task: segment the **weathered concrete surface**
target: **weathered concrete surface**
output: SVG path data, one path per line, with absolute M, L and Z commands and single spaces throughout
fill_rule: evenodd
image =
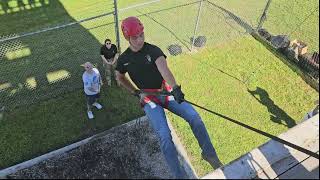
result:
M 319 179 L 319 160 L 315 158 L 308 158 L 306 161 L 302 162 L 302 165 L 297 166 L 288 171 L 282 175 L 280 175 L 278 179 Z
M 281 178 L 300 179 L 298 178 L 306 179 L 310 178 L 316 180 L 319 176 L 319 160 L 305 154 L 292 148 L 272 140 L 235 160 L 223 167 L 203 177 L 205 179 L 245 179 L 260 178 L 267 179 Z M 319 114 L 308 120 L 305 121 L 282 134 L 278 137 L 315 152 L 319 152 Z M 301 165 L 294 166 L 304 160 L 305 160 Z
M 49 178 L 56 179 L 65 178 L 69 179 L 78 178 L 140 178 L 173 178 L 171 174 L 160 150 L 158 139 L 151 128 L 145 117 L 139 121 L 134 121 L 117 127 L 98 135 L 81 145 L 66 152 L 57 153 L 48 159 L 37 162 L 31 166 L 32 160 L 27 166 L 21 165 L 15 166 L 16 172 L 9 169 L 2 170 L 1 173 L 4 178 L 38 179 Z M 13 172 L 15 173 L 5 174 L 7 172 Z
M 168 125 L 171 131 L 172 138 L 175 146 L 177 150 L 179 159 L 180 161 L 181 166 L 182 166 L 190 179 L 199 179 L 197 174 L 196 173 L 195 169 L 194 169 L 188 156 L 186 150 L 181 142 L 172 125 L 170 121 L 168 119 Z

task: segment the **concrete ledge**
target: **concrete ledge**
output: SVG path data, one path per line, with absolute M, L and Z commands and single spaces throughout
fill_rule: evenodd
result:
M 16 173 L 18 171 L 35 165 L 43 161 L 59 155 L 72 150 L 82 145 L 87 143 L 94 138 L 95 138 L 96 135 L 93 136 L 88 138 L 72 144 L 57 150 L 51 152 L 40 156 L 35 158 L 21 163 L 7 168 L 0 171 L 0 178 L 4 177 L 10 174 Z
M 149 127 L 149 119 L 145 116 L 139 118 L 126 123 L 67 146 L 5 169 L 0 171 L 0 179 L 5 178 L 49 178 L 66 177 L 70 178 L 89 177 L 103 177 L 99 175 L 108 175 L 108 171 L 98 172 L 101 170 L 109 170 L 108 167 L 104 167 L 104 164 L 113 163 L 118 163 L 116 167 L 113 166 L 112 168 L 122 168 L 122 170 L 135 171 L 135 169 L 127 164 L 132 161 L 139 162 L 143 162 L 143 166 L 149 166 L 145 169 L 150 170 L 150 174 L 153 178 L 158 177 L 169 178 L 171 177 L 170 173 L 167 169 L 164 159 L 157 144 L 156 135 Z M 181 166 L 186 170 L 189 178 L 193 179 L 197 177 L 188 158 L 185 150 L 183 147 L 169 121 L 168 122 L 174 142 L 177 149 Z M 115 149 L 120 147 L 112 141 L 117 141 L 117 137 L 122 137 L 130 141 L 122 141 L 127 145 L 122 145 L 122 149 Z M 130 175 L 137 175 L 137 177 L 144 177 L 148 175 L 147 171 L 139 175 L 138 173 Z M 98 173 L 87 172 L 89 173 L 75 172 L 80 170 L 81 171 L 89 171 L 93 170 Z M 90 168 L 88 169 L 81 167 L 89 164 L 91 163 Z M 100 155 L 94 156 L 98 153 L 102 153 L 106 155 L 102 157 Z M 120 157 L 120 162 L 111 160 L 114 158 L 116 159 Z M 110 160 L 105 160 L 101 161 L 101 159 L 106 157 Z M 121 157 L 127 163 L 121 164 L 122 162 Z M 137 157 L 131 158 L 132 154 Z M 140 140 L 133 139 L 140 137 Z M 136 147 L 132 147 L 132 142 Z M 101 152 L 96 150 L 101 148 Z M 118 152 L 116 154 L 112 153 L 114 151 Z M 90 162 L 95 161 L 94 165 Z M 140 150 L 145 151 L 147 152 L 140 152 Z M 136 136 L 130 139 L 131 136 Z M 109 146 L 114 146 L 113 149 Z M 117 173 L 122 173 L 121 170 Z M 69 166 L 74 166 L 76 167 L 67 167 Z M 125 167 L 119 167 L 123 165 Z M 139 135 L 141 131 L 141 136 Z M 80 168 L 76 166 L 81 166 Z
M 273 179 L 279 176 L 291 178 L 282 173 L 290 169 L 297 164 L 304 160 L 308 160 L 309 164 L 301 164 L 299 174 L 305 174 L 306 179 L 312 174 L 319 174 L 317 173 L 313 173 L 314 169 L 319 171 L 319 160 L 312 157 L 308 158 L 310 156 L 273 140 L 268 141 L 268 142 L 235 160 L 223 167 L 201 178 L 204 179 L 241 179 L 264 178 Z M 319 114 L 310 119 L 301 123 L 279 136 L 280 138 L 315 152 L 319 152 Z
M 41 162 L 46 160 L 57 156 L 72 150 L 79 147 L 80 146 L 84 145 L 93 140 L 104 136 L 107 135 L 113 128 L 109 130 L 108 130 L 85 139 L 54 151 L 48 153 L 35 158 L 21 163 L 7 168 L 2 170 L 0 170 L 0 178 L 2 178 L 8 175 L 13 174 L 20 170 L 31 167 Z M 138 125 L 144 121 L 148 120 L 146 116 L 145 116 L 138 118 L 122 125 L 119 126 L 131 126 Z
M 168 125 L 171 131 L 172 138 L 178 153 L 178 157 L 180 161 L 181 166 L 183 167 L 187 174 L 190 179 L 199 179 L 196 173 L 196 172 L 193 167 L 185 149 L 175 131 L 171 123 L 168 118 Z

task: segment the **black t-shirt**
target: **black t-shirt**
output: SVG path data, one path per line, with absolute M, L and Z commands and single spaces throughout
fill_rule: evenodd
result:
M 138 88 L 143 89 L 160 89 L 162 85 L 163 78 L 158 69 L 155 63 L 158 57 L 164 56 L 166 59 L 166 56 L 159 47 L 150 44 L 145 42 L 143 47 L 139 52 L 134 52 L 129 48 L 119 56 L 117 65 L 116 70 L 123 74 L 127 72 L 132 80 Z
M 108 49 L 104 44 L 101 48 L 100 51 L 100 55 L 103 55 L 106 59 L 110 59 L 114 57 L 117 52 L 117 48 L 116 45 L 112 44 L 110 49 Z

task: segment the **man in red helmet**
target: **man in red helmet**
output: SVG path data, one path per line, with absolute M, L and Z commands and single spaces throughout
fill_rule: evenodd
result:
M 187 121 L 191 127 L 194 134 L 195 135 L 202 150 L 202 157 L 212 165 L 215 169 L 220 167 L 222 164 L 219 159 L 211 142 L 204 124 L 202 121 L 200 116 L 190 104 L 184 101 L 184 95 L 181 90 L 181 86 L 178 86 L 173 75 L 167 65 L 166 56 L 161 49 L 154 45 L 145 42 L 144 33 L 144 26 L 137 17 L 128 17 L 122 21 L 122 25 L 121 26 L 124 37 L 129 41 L 130 46 L 119 56 L 116 71 L 116 76 L 121 85 L 123 86 L 133 94 L 139 98 L 142 106 L 146 114 L 150 120 L 153 128 L 160 138 L 160 147 L 173 174 L 178 178 L 186 178 L 187 176 L 185 172 L 180 166 L 176 149 L 172 140 L 171 134 L 164 111 L 165 108 L 181 117 Z M 157 95 L 157 92 L 165 91 L 170 91 L 173 96 L 163 96 Z M 130 79 L 135 83 L 136 87 L 130 82 L 124 74 L 129 73 Z

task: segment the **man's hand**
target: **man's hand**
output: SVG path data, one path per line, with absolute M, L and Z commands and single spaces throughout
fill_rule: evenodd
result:
M 184 95 L 182 91 L 181 90 L 181 86 L 177 86 L 177 85 L 173 87 L 173 89 L 172 93 L 176 101 L 180 104 L 184 101 Z
M 138 98 L 140 99 L 140 94 L 142 93 L 141 90 L 137 89 L 133 91 L 135 92 L 131 93 Z
M 111 65 L 113 65 L 113 63 L 108 61 L 107 60 L 106 64 Z

